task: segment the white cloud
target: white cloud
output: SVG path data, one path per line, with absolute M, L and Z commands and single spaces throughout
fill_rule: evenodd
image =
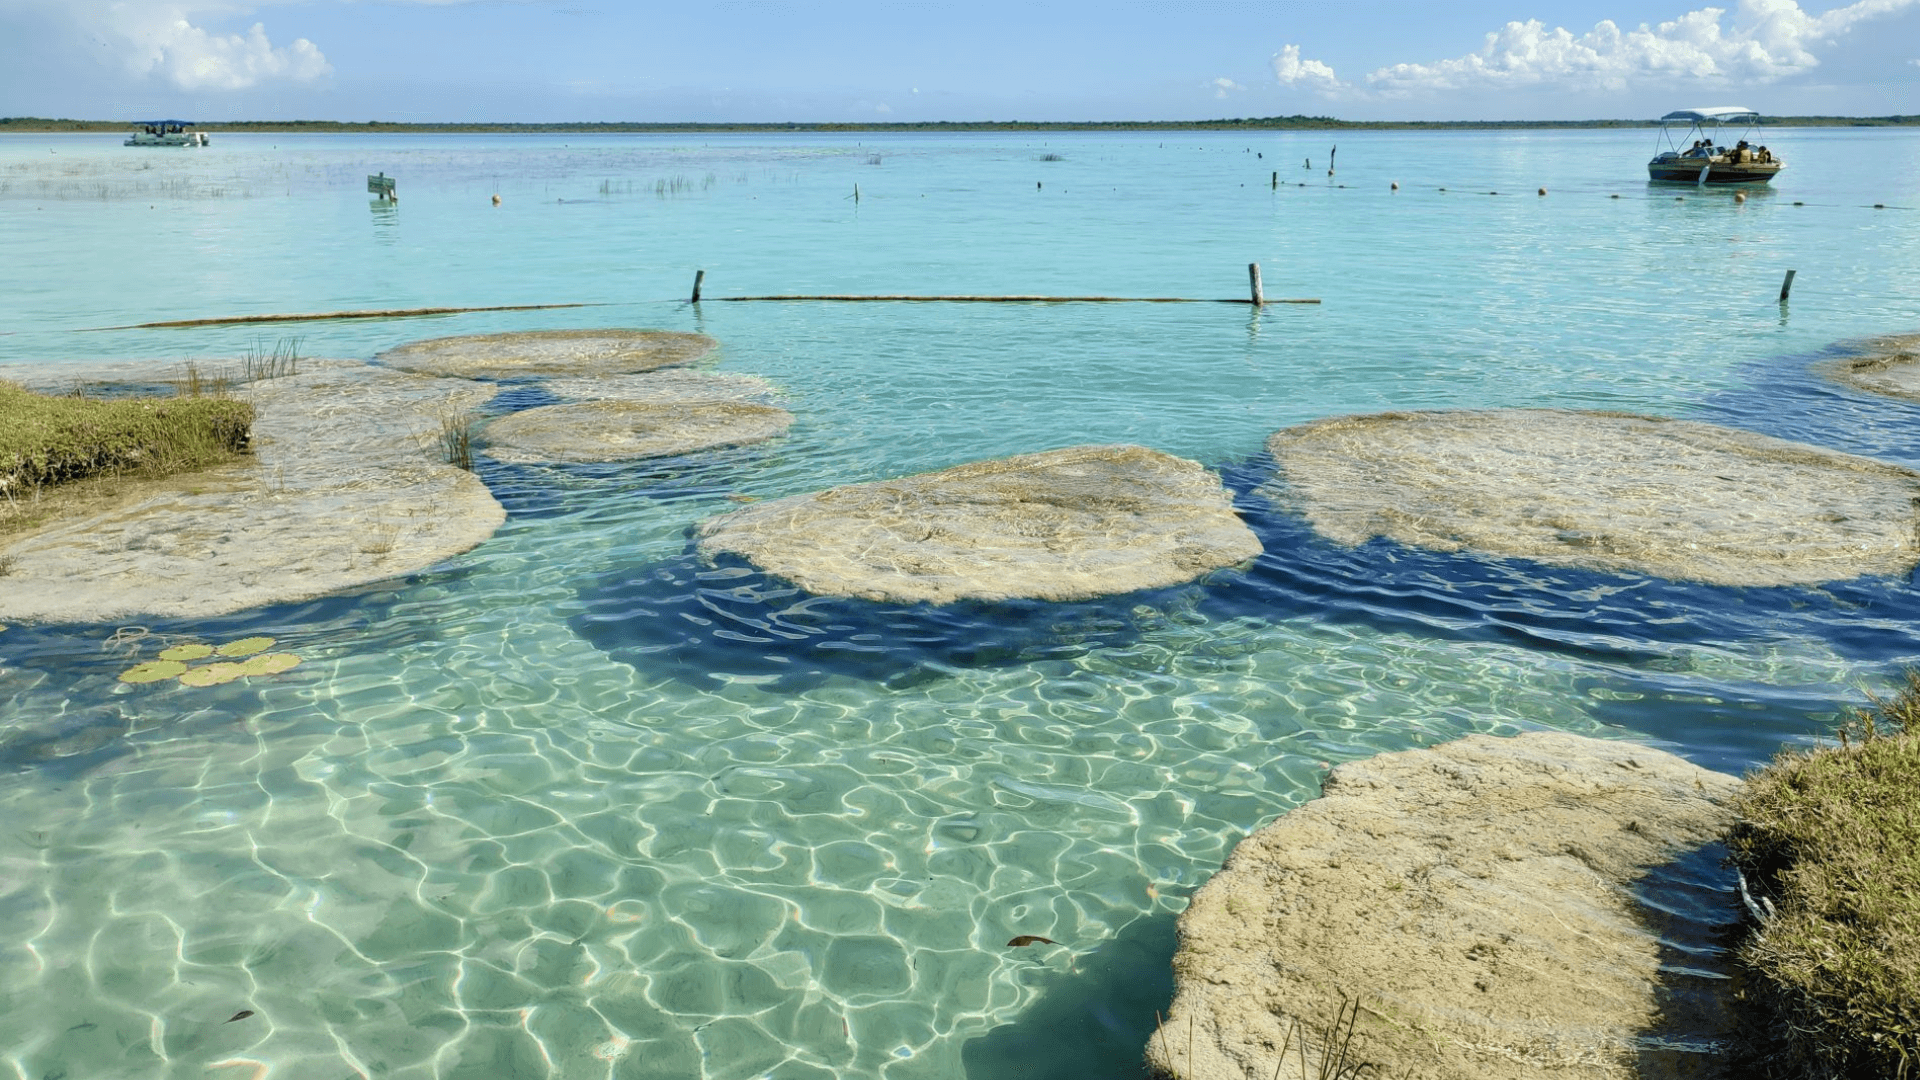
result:
M 1368 88 L 1395 97 L 1415 91 L 1488 89 L 1549 85 L 1570 89 L 1620 90 L 1640 80 L 1682 83 L 1768 82 L 1814 69 L 1820 62 L 1814 51 L 1863 21 L 1920 4 L 1920 0 L 1861 0 L 1814 17 L 1792 0 L 1740 0 L 1729 24 L 1723 26 L 1724 8 L 1706 7 L 1651 27 L 1624 30 L 1608 19 L 1581 35 L 1534 20 L 1512 23 L 1486 36 L 1485 44 L 1475 53 L 1431 63 L 1404 63 L 1381 68 L 1366 76 Z
M 1312 59 L 1302 60 L 1298 45 L 1289 44 L 1272 57 L 1272 66 L 1276 77 L 1281 84 L 1288 86 L 1302 86 L 1306 88 L 1328 93 L 1340 90 L 1345 86 L 1336 76 L 1333 68 L 1321 61 Z
M 38 8 L 53 15 L 80 39 L 105 47 L 111 58 L 137 77 L 158 77 L 183 90 L 239 90 L 272 80 L 312 81 L 333 71 L 319 47 L 303 37 L 278 47 L 269 39 L 264 22 L 255 21 L 245 32 L 221 33 L 203 25 L 210 19 L 249 13 L 263 5 L 210 0 L 163 2 L 139 0 L 0 0 L 0 7 Z
M 1214 89 L 1216 98 L 1221 99 L 1227 98 L 1230 92 L 1244 91 L 1245 87 L 1229 78 L 1221 77 L 1212 80 L 1205 85 Z

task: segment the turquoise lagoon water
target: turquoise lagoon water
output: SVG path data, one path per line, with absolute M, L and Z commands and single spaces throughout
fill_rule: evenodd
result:
M 124 150 L 108 135 L 0 139 L 0 363 L 44 370 L 105 360 L 220 361 L 298 334 L 302 355 L 363 358 L 420 337 L 521 329 L 635 325 L 707 332 L 724 346 L 707 367 L 768 378 L 798 419 L 790 437 L 763 448 L 630 468 L 483 470 L 512 515 L 492 541 L 429 572 L 339 596 L 196 623 L 6 628 L 0 646 L 0 1077 L 1130 1077 L 1169 988 L 1173 919 L 1241 835 L 1313 794 L 1329 763 L 1475 733 L 1554 729 L 1650 741 L 1736 772 L 1804 739 L 1920 655 L 1920 606 L 1910 581 L 1866 580 L 1817 589 L 1721 589 L 1372 545 L 1340 550 L 1256 495 L 1268 433 L 1318 416 L 1396 408 L 1520 405 L 1624 409 L 1707 419 L 1920 465 L 1920 410 L 1831 388 L 1808 368 L 1842 341 L 1920 328 L 1920 132 L 1821 128 L 1767 133 L 1789 169 L 1751 199 L 1644 182 L 1652 132 L 638 137 L 220 136 L 204 151 Z M 689 527 L 733 504 L 1025 451 L 1109 440 L 1146 444 L 1220 468 L 1268 550 L 1257 563 L 1192 586 L 1086 604 L 917 609 L 809 602 L 741 567 L 704 567 L 688 553 Z M 1322 306 L 684 304 L 696 268 L 710 297 L 786 292 L 1021 293 L 1239 297 L 1256 260 L 1270 296 L 1320 297 Z M 289 674 L 207 689 L 119 684 L 114 675 L 163 640 L 272 635 L 307 661 Z M 154 319 L 363 308 L 567 302 L 593 308 L 284 326 L 82 332 Z M 370 203 L 365 174 L 398 177 L 398 205 Z M 1019 933 L 1053 937 L 1061 947 L 1005 948 Z M 1786 269 L 1799 271 L 1790 305 L 1775 302 Z

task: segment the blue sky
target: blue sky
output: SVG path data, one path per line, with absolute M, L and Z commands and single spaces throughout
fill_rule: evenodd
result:
M 199 119 L 780 121 L 1049 120 L 1174 119 L 1305 114 L 1358 119 L 1569 119 L 1655 116 L 1674 107 L 1732 103 L 1776 114 L 1920 114 L 1920 0 L 1867 0 L 1821 7 L 1816 0 L 1738 0 L 1719 8 L 1682 0 L 1470 0 L 1445 4 L 1382 0 L 1013 3 L 801 4 L 746 0 L 634 5 L 606 0 L 0 0 L 0 115 L 120 119 L 167 115 Z

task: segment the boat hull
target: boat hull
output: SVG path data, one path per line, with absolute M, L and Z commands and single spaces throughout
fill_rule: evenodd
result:
M 1715 163 L 1710 166 L 1705 184 L 1763 184 L 1769 182 L 1783 166 L 1776 162 L 1743 164 Z M 1648 165 L 1650 180 L 1654 181 L 1693 184 L 1700 183 L 1701 163 L 1682 161 L 1675 163 L 1652 162 Z

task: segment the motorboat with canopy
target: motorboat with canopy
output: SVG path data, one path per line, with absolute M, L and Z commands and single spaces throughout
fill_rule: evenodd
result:
M 1655 155 L 1648 166 L 1651 181 L 1709 184 L 1767 183 L 1785 164 L 1765 146 L 1756 145 L 1759 115 L 1751 109 L 1734 105 L 1672 111 L 1661 118 L 1661 127 Z M 1737 132 L 1737 143 L 1728 147 L 1729 136 Z M 1684 130 L 1684 135 L 1676 139 L 1675 132 Z
M 189 130 L 192 122 L 182 120 L 169 119 L 137 123 L 137 129 L 124 140 L 124 146 L 204 146 L 208 144 L 208 136 L 203 132 Z

